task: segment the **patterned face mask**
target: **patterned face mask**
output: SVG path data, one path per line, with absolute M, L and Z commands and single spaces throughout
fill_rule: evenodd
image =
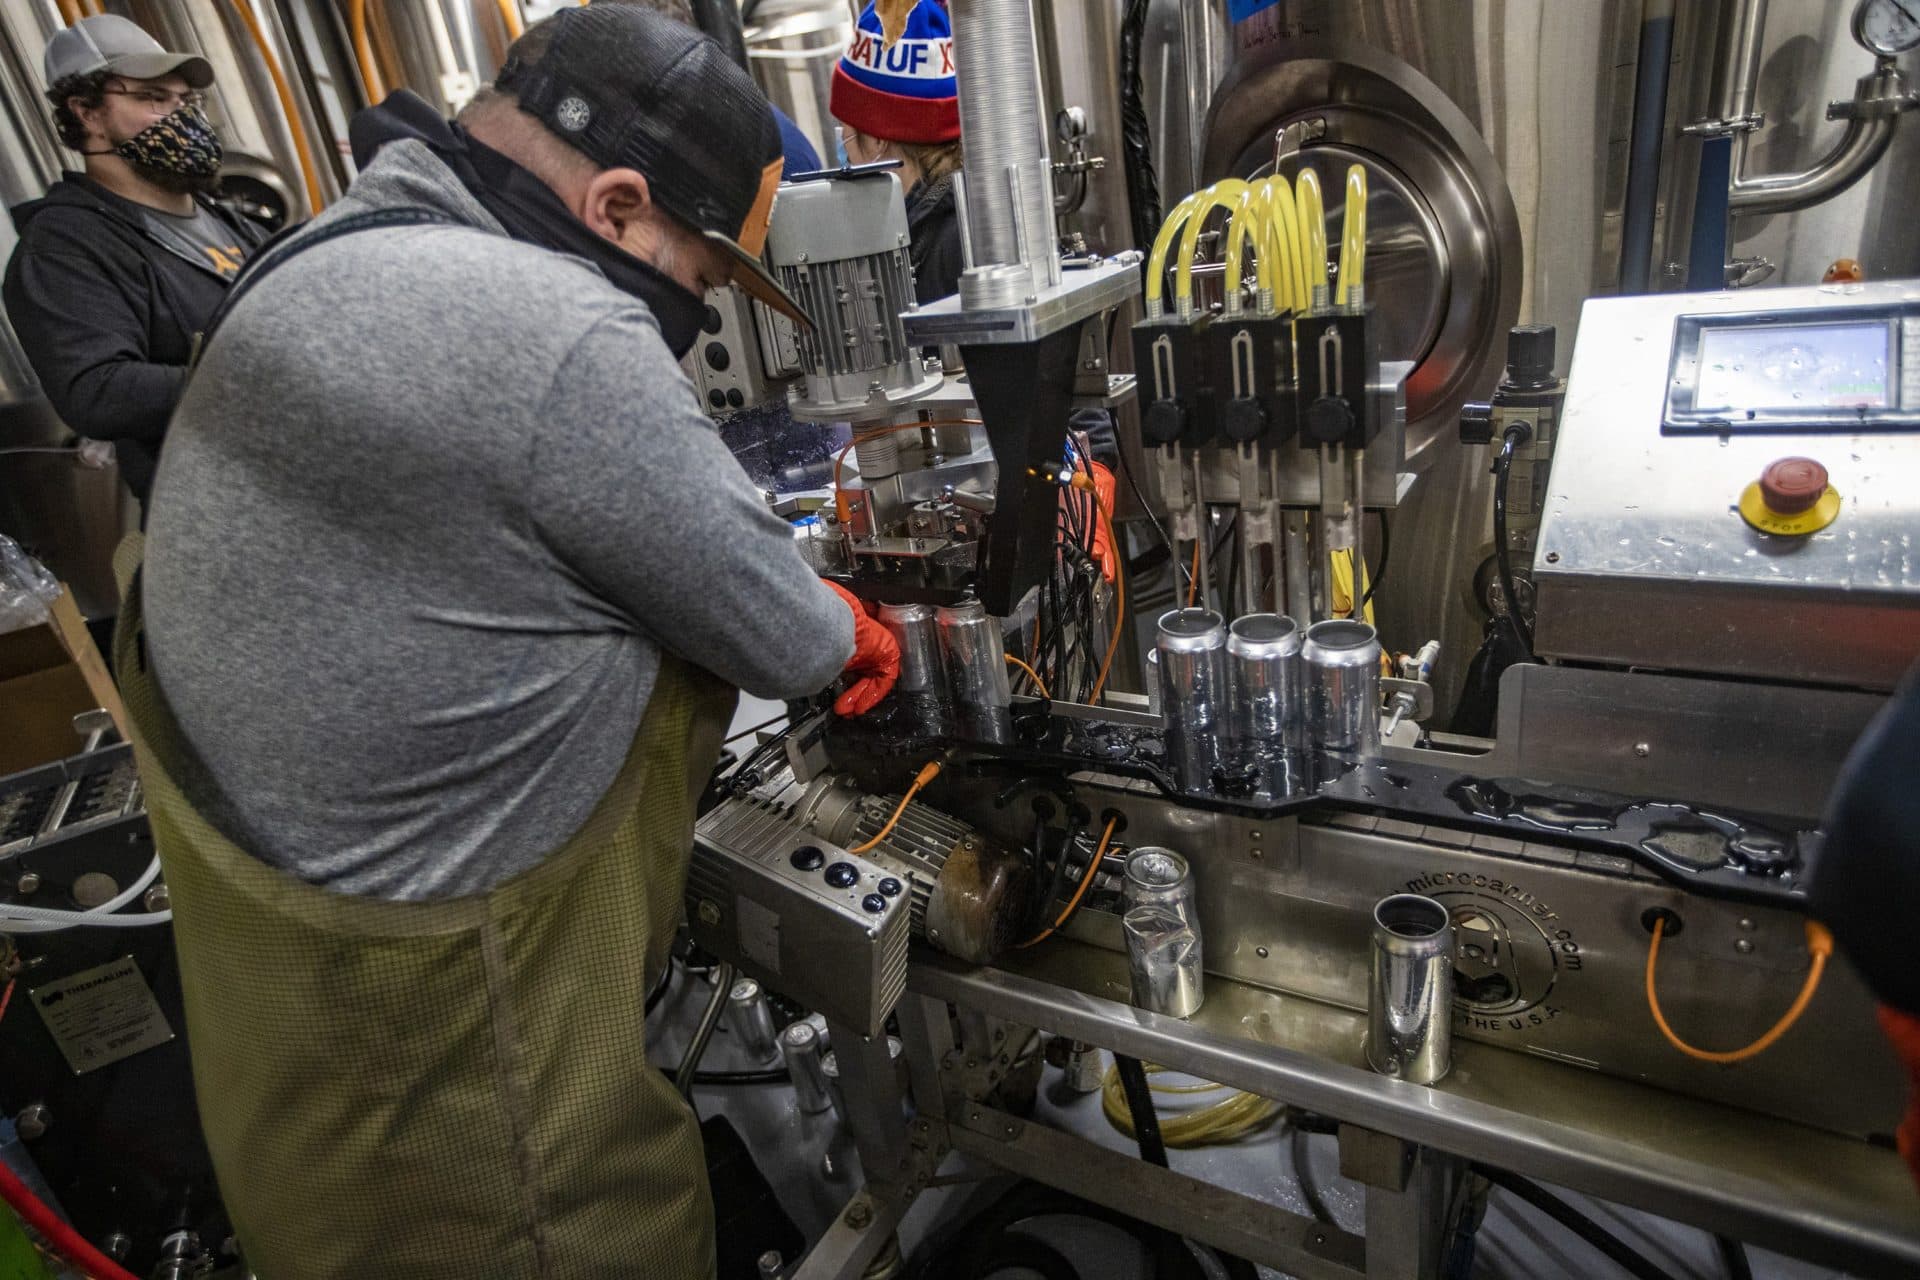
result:
M 223 149 L 214 127 L 199 106 L 189 105 L 180 108 L 115 147 L 114 151 L 133 165 L 193 178 L 209 178 L 217 173 L 223 157 Z

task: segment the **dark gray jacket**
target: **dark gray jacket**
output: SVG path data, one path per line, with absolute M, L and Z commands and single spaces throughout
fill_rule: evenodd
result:
M 258 856 L 342 892 L 401 899 L 445 898 L 483 890 L 535 864 L 576 830 L 616 774 L 646 706 L 664 648 L 761 697 L 801 696 L 827 686 L 852 652 L 851 611 L 810 573 L 791 536 L 722 444 L 646 307 L 582 261 L 513 240 L 422 143 L 390 142 L 318 226 L 350 212 L 403 205 L 430 208 L 460 224 L 356 231 L 302 252 L 264 277 L 226 314 L 176 413 L 153 496 L 144 576 L 149 657 L 180 724 L 227 803 L 221 825 Z
M 7 266 L 3 295 L 9 319 L 53 407 L 70 429 L 87 437 L 116 441 L 122 473 L 137 498 L 146 499 L 167 422 L 183 388 L 194 338 L 227 295 L 228 281 L 212 266 L 164 244 L 150 233 L 138 210 L 78 173 L 69 173 L 43 197 L 10 211 L 21 238 Z M 206 207 L 231 228 L 239 245 L 250 250 L 266 238 L 263 228 L 208 203 Z

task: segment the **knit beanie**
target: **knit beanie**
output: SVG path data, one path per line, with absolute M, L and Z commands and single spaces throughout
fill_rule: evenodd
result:
M 909 13 L 903 35 L 891 48 L 885 47 L 881 20 L 870 2 L 861 15 L 852 41 L 835 70 L 830 99 L 831 114 L 845 125 L 880 140 L 926 145 L 953 142 L 961 137 L 949 13 L 939 0 L 920 0 Z

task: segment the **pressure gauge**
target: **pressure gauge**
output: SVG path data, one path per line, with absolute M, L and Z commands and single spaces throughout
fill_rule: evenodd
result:
M 1870 51 L 1884 57 L 1891 57 L 1920 45 L 1920 0 L 1862 0 L 1852 19 L 1852 33 L 1857 42 Z

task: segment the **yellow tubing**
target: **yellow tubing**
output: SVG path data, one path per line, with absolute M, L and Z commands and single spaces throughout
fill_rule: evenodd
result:
M 1268 190 L 1271 251 L 1278 259 L 1281 277 L 1286 281 L 1284 296 L 1277 299 L 1281 309 L 1304 310 L 1309 299 L 1306 283 L 1297 210 L 1291 186 L 1284 177 L 1277 175 L 1262 185 Z
M 1162 297 L 1166 263 L 1176 235 L 1202 197 L 1202 193 L 1195 192 L 1182 199 L 1168 216 L 1156 238 L 1152 247 L 1144 296 L 1149 304 L 1157 304 Z
M 1182 236 L 1176 274 L 1175 294 L 1176 304 L 1190 306 L 1192 297 L 1192 266 L 1199 235 L 1214 207 L 1232 210 L 1231 202 L 1247 190 L 1246 183 L 1237 179 L 1224 179 L 1207 189 L 1200 202 L 1188 217 L 1186 228 Z
M 1347 171 L 1342 243 L 1337 302 L 1343 306 L 1347 305 L 1351 290 L 1363 290 L 1367 232 L 1366 219 L 1367 179 L 1364 167 L 1356 162 Z
M 498 0 L 498 8 L 505 28 L 510 40 L 517 39 L 525 32 L 516 0 Z
M 1296 180 L 1296 200 L 1308 305 L 1312 303 L 1313 290 L 1326 287 L 1327 247 L 1323 201 L 1317 173 L 1311 166 L 1302 164 Z
M 1273 262 L 1266 246 L 1270 238 L 1268 212 L 1265 199 L 1259 189 L 1247 188 L 1241 195 L 1232 215 L 1226 262 L 1226 298 L 1232 299 L 1238 296 L 1243 276 L 1245 246 L 1249 238 L 1253 238 L 1256 248 L 1256 279 L 1263 296 L 1272 297 L 1274 288 Z
M 304 125 L 291 90 L 277 58 L 248 6 L 241 0 L 230 0 L 230 6 L 246 28 L 268 72 L 284 114 L 306 190 L 310 214 L 318 214 L 324 206 L 317 170 L 307 140 Z

